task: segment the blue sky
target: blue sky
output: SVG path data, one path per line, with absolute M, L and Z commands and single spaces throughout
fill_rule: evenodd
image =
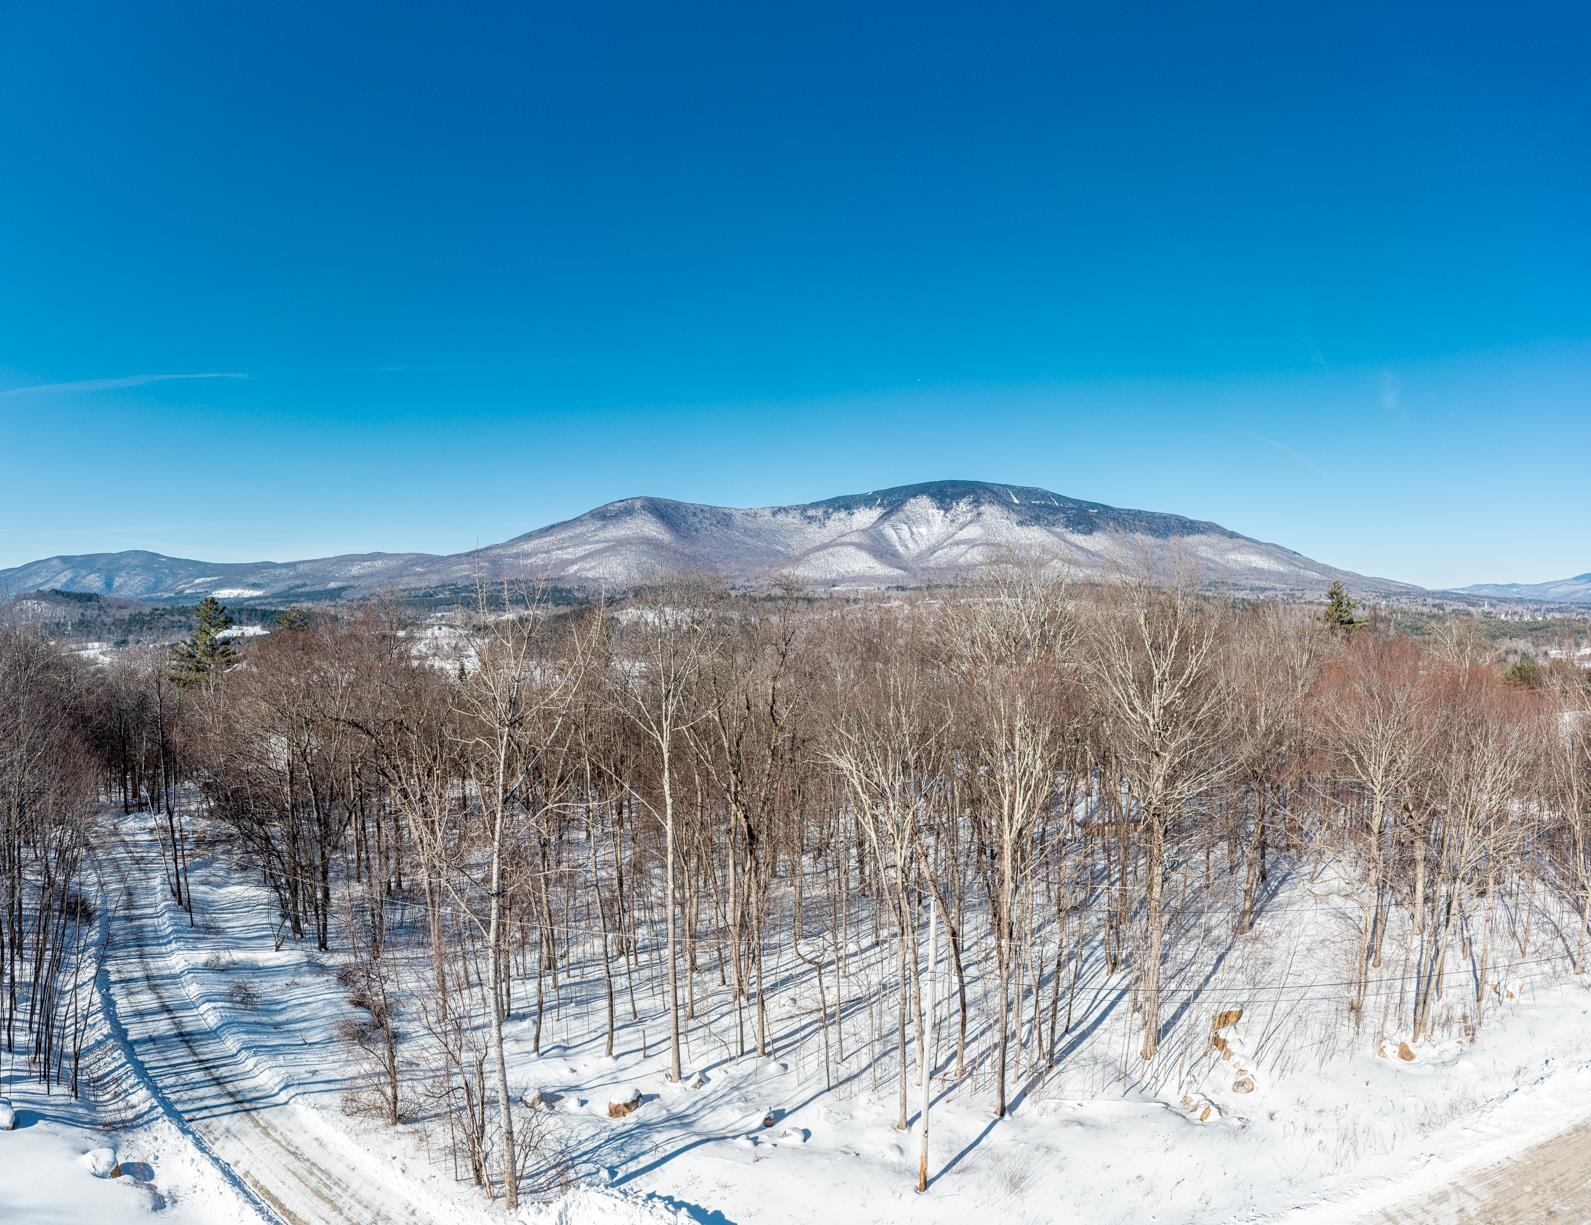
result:
M 373 6 L 11 5 L 0 29 L 0 561 L 135 547 L 226 561 L 382 549 L 458 550 L 496 541 L 635 492 L 744 505 L 801 500 L 939 477 L 985 478 L 1214 520 L 1336 564 L 1428 584 L 1547 579 L 1591 569 L 1591 79 L 1585 6 L 938 4 Z

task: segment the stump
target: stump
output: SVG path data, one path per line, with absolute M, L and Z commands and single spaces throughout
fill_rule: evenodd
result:
M 618 1101 L 608 1103 L 607 1109 L 608 1117 L 615 1119 L 627 1117 L 637 1109 L 642 1101 L 642 1093 L 637 1089 L 631 1092 L 628 1096 Z

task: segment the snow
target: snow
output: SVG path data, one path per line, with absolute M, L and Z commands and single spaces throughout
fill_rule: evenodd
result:
M 177 1126 L 154 1111 L 147 1097 L 121 1077 L 110 1077 L 103 1103 L 74 1102 L 58 1091 L 47 1096 L 30 1083 L 12 1083 L 8 1089 L 15 1102 L 15 1130 L 0 1130 L 0 1220 L 18 1225 L 129 1225 L 154 1218 L 172 1225 L 200 1225 L 247 1220 L 246 1212 L 218 1175 L 203 1162 Z M 94 1040 L 101 1052 L 112 1043 L 102 1027 Z M 119 1165 L 118 1177 L 108 1176 Z
M 1320 990 L 1342 980 L 1354 915 L 1343 885 L 1328 876 L 1285 879 L 1261 908 L 1254 933 L 1232 941 L 1225 912 L 1197 916 L 1183 939 L 1198 992 L 1175 999 L 1164 1055 L 1147 1075 L 1135 1056 L 1126 978 L 1087 962 L 1057 1069 L 1045 1078 L 1016 1078 L 1009 1117 L 993 1120 L 986 1072 L 956 1080 L 950 1012 L 940 1022 L 928 1195 L 913 1192 L 919 1124 L 896 1132 L 892 1070 L 867 1049 L 861 1021 L 832 1088 L 826 1086 L 814 983 L 800 963 L 773 963 L 772 1055 L 735 1056 L 736 1016 L 705 991 L 689 1031 L 684 1082 L 668 1081 L 666 1029 L 644 988 L 638 1021 L 622 1017 L 614 1056 L 603 1053 L 601 987 L 586 965 L 572 962 L 536 1052 L 532 1018 L 522 1011 L 508 1025 L 512 1091 L 542 1112 L 567 1149 L 574 1186 L 547 1202 L 526 1203 L 514 1219 L 534 1225 L 903 1220 L 950 1223 L 994 1214 L 1103 1222 L 1336 1221 L 1379 1208 L 1591 1115 L 1591 991 L 1563 973 L 1550 948 L 1514 949 L 1487 990 L 1489 1014 L 1472 1041 L 1458 1024 L 1398 1054 L 1405 1036 L 1377 1011 L 1357 1039 L 1343 1026 L 1340 993 Z M 271 897 L 252 874 L 235 870 L 219 833 L 195 817 L 194 926 L 165 889 L 149 816 L 117 821 L 117 859 L 100 857 L 109 881 L 100 920 L 111 947 L 99 985 L 107 1001 L 85 1057 L 96 1090 L 79 1103 L 44 1094 L 16 1071 L 0 1087 L 16 1107 L 16 1131 L 0 1131 L 0 1221 L 47 1222 L 231 1222 L 273 1215 L 252 1186 L 287 1187 L 295 1152 L 344 1178 L 338 1201 L 389 1220 L 503 1221 L 502 1209 L 459 1181 L 414 1124 L 391 1128 L 343 1109 L 359 1072 L 336 1027 L 354 1014 L 335 976 L 336 959 L 289 940 L 278 949 Z M 852 950 L 858 975 L 891 950 L 862 936 Z M 109 1147 L 122 1177 L 96 1177 L 90 1152 Z M 637 1095 L 639 1108 L 615 1120 L 607 1105 Z M 205 1071 L 224 1068 L 225 1092 Z
M 111 643 L 95 641 L 91 641 L 78 644 L 69 648 L 70 652 L 89 663 L 105 665 L 113 661 L 117 654 L 116 649 Z
M 110 1153 L 90 1127 L 69 1122 L 53 1109 L 24 1112 L 19 1129 L 0 1136 L 0 1220 L 21 1225 L 114 1225 L 158 1219 L 176 1225 L 193 1225 L 226 1219 L 226 1207 L 196 1199 L 173 1200 L 151 1176 L 147 1162 L 126 1161 L 121 1178 L 111 1179 L 97 1172 L 98 1163 L 91 1159 L 93 1153 Z M 136 1151 L 143 1155 L 160 1152 L 141 1143 Z
M 683 1208 L 671 1206 L 665 1201 L 607 1188 L 576 1187 L 549 1204 L 533 1206 L 519 1214 L 519 1219 L 530 1225 L 671 1225 L 687 1225 L 700 1219 Z
M 1284 573 L 1297 573 L 1300 567 L 1289 564 L 1285 559 L 1255 550 L 1237 549 L 1217 545 L 1199 549 L 1200 555 L 1229 567 Z

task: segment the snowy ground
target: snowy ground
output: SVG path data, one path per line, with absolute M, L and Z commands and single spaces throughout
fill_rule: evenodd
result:
M 656 1004 L 642 993 L 639 1020 L 622 1025 L 614 1058 L 602 1055 L 600 983 L 573 966 L 534 1054 L 528 1015 L 510 1025 L 514 1091 L 540 1092 L 580 1189 L 556 1204 L 526 1206 L 523 1221 L 591 1222 L 960 1221 L 997 1213 L 1014 1221 L 1177 1222 L 1450 1218 L 1399 1216 L 1398 1202 L 1462 1180 L 1466 1168 L 1552 1136 L 1591 1114 L 1591 992 L 1548 976 L 1550 947 L 1519 950 L 1475 1042 L 1457 1032 L 1416 1048 L 1411 1062 L 1349 1040 L 1321 989 L 1341 979 L 1341 922 L 1328 886 L 1294 879 L 1277 890 L 1254 937 L 1230 946 L 1215 919 L 1181 934 L 1201 987 L 1171 1008 L 1182 1015 L 1158 1079 L 1126 1085 L 1133 1026 L 1122 1001 L 1124 979 L 1086 965 L 1058 1071 L 1017 1083 L 1011 1117 L 991 1120 L 987 1076 L 975 1071 L 957 1088 L 945 1077 L 953 1050 L 942 1021 L 928 1196 L 913 1194 L 917 1134 L 896 1132 L 892 1069 L 858 1023 L 836 1085 L 826 1089 L 815 995 L 792 963 L 770 967 L 785 980 L 770 1059 L 735 1058 L 732 1012 L 693 1021 L 685 1084 L 666 1082 L 666 1036 Z M 0 1222 L 240 1221 L 502 1221 L 503 1212 L 454 1175 L 421 1121 L 394 1130 L 342 1108 L 359 1072 L 336 1027 L 354 1014 L 335 976 L 336 960 L 290 943 L 277 950 L 271 894 L 231 868 L 214 840 L 194 863 L 196 927 L 169 898 L 149 818 L 135 815 L 104 840 L 98 860 L 107 878 L 126 882 L 102 895 L 101 922 L 110 946 L 99 986 L 111 998 L 88 1053 L 92 1092 L 80 1103 L 43 1097 L 15 1079 L 3 1090 L 19 1107 L 19 1129 L 0 1134 Z M 119 1152 L 124 1178 L 95 1179 L 81 1154 L 108 1143 Z M 1222 1032 L 1232 1054 L 1223 1060 L 1207 1041 L 1212 1011 L 1242 1007 L 1243 1020 Z M 606 1105 L 639 1089 L 644 1103 L 631 1117 L 610 1120 Z

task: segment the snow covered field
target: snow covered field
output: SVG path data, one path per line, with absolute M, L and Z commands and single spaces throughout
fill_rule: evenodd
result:
M 1591 993 L 1575 984 L 1536 989 L 1548 947 L 1521 952 L 1474 1043 L 1456 1035 L 1380 1056 L 1328 1024 L 1317 986 L 1340 978 L 1330 885 L 1294 878 L 1278 889 L 1250 939 L 1189 939 L 1210 962 L 1204 987 L 1174 1028 L 1178 1044 L 1150 1083 L 1125 1083 L 1132 1031 L 1119 982 L 1084 967 L 1073 1027 L 1054 1073 L 1019 1081 L 1010 1118 L 993 1121 L 983 1078 L 937 1082 L 928 1195 L 913 1192 L 917 1137 L 894 1130 L 894 1085 L 885 1060 L 858 1037 L 842 1078 L 826 1088 L 815 993 L 787 963 L 770 1059 L 733 1057 L 734 1014 L 700 1016 L 691 1024 L 685 1083 L 668 1083 L 665 1029 L 644 992 L 611 1057 L 604 1056 L 600 981 L 569 972 L 534 1053 L 532 1018 L 519 1011 L 509 1029 L 514 1094 L 540 1101 L 562 1177 L 581 1185 L 519 1210 L 522 1221 L 963 1221 L 994 1212 L 1016 1221 L 1169 1222 L 1363 1219 L 1454 1178 L 1457 1171 L 1557 1134 L 1591 1112 Z M 105 1002 L 85 1058 L 89 1091 L 79 1104 L 37 1094 L 16 1070 L 4 1090 L 18 1109 L 18 1129 L 0 1134 L 0 1221 L 235 1221 L 493 1221 L 504 1213 L 455 1176 L 423 1117 L 394 1129 L 343 1109 L 362 1072 L 337 1029 L 355 1014 L 337 977 L 338 957 L 277 941 L 273 895 L 230 868 L 221 832 L 200 827 L 193 873 L 195 925 L 167 892 L 150 817 L 110 818 L 96 859 L 105 879 L 127 882 L 103 892 L 99 920 L 109 948 L 97 987 Z M 83 1154 L 106 1145 L 117 1152 L 122 1177 L 95 1178 Z M 1208 1042 L 1211 1009 L 1242 1009 L 1242 1019 L 1221 1029 L 1225 1058 Z M 610 1119 L 608 1105 L 640 1092 L 642 1105 L 627 1117 Z M 954 1055 L 941 1024 L 941 1074 Z

